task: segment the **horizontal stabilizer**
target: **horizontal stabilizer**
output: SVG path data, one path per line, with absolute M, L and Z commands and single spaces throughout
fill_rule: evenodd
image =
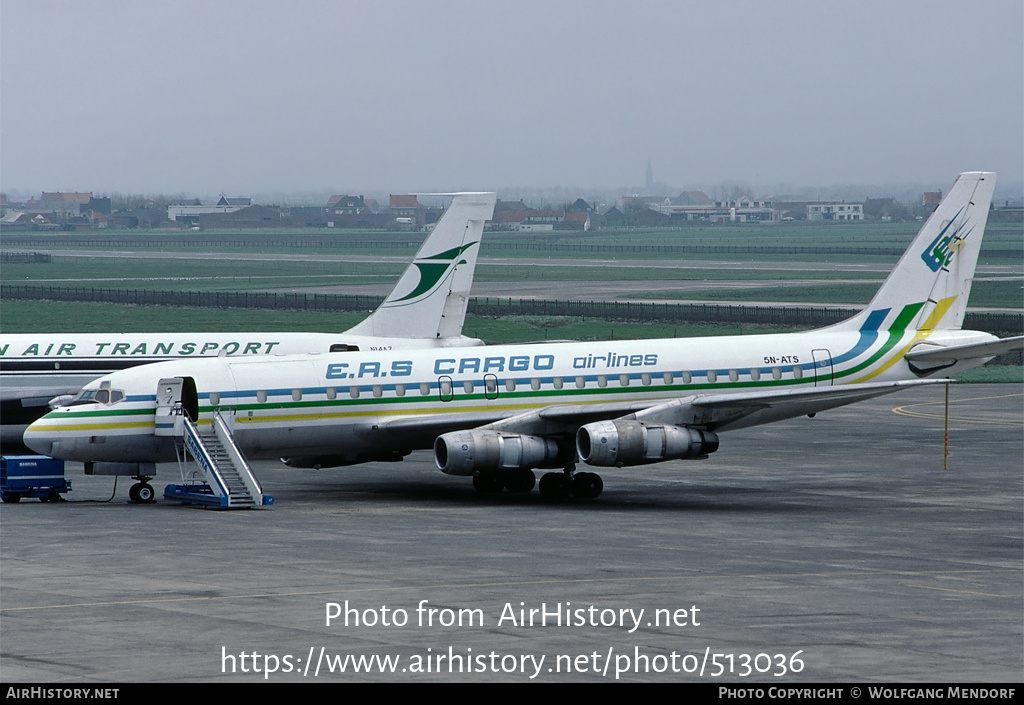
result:
M 942 383 L 947 380 L 915 380 L 797 389 L 760 391 L 732 394 L 725 393 L 701 395 L 674 400 L 654 406 L 635 414 L 636 420 L 648 423 L 664 423 L 710 430 L 717 432 L 742 428 L 807 415 L 887 394 L 921 384 Z
M 978 343 L 946 346 L 919 345 L 905 354 L 906 359 L 913 362 L 935 364 L 982 358 L 988 358 L 1017 350 L 1024 349 L 1024 335 L 1015 337 Z

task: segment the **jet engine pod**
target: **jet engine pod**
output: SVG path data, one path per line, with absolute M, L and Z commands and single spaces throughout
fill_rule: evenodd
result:
M 434 442 L 435 463 L 445 474 L 466 476 L 479 472 L 519 469 L 558 467 L 571 461 L 571 449 L 566 452 L 555 439 L 486 430 L 471 430 L 448 433 L 440 436 Z
M 719 442 L 716 434 L 691 428 L 669 425 L 647 425 L 633 420 L 612 420 L 586 424 L 578 430 L 576 440 L 577 451 L 581 460 L 589 465 L 621 467 L 651 463 L 674 459 L 682 459 L 704 456 L 718 449 Z

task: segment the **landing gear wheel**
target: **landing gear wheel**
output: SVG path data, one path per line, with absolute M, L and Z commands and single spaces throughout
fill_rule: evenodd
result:
M 550 500 L 563 500 L 568 498 L 572 492 L 573 482 L 569 475 L 563 472 L 550 472 L 543 475 L 539 483 L 539 490 L 543 497 Z
M 588 472 L 575 473 L 573 480 L 572 492 L 574 496 L 585 499 L 593 499 L 599 497 L 603 490 L 603 482 L 599 474 Z
M 533 471 L 528 469 L 519 469 L 509 473 L 504 482 L 504 486 L 509 492 L 518 493 L 527 493 L 531 491 L 536 484 L 536 477 Z
M 155 502 L 155 492 L 152 486 L 145 482 L 138 482 L 129 488 L 129 498 L 132 503 L 151 503 Z
M 155 492 L 152 486 L 147 483 L 140 483 L 135 486 L 138 488 L 137 495 L 141 503 L 151 503 L 155 502 Z
M 473 484 L 475 489 L 482 493 L 494 493 L 501 492 L 504 487 L 504 478 L 496 473 L 486 472 L 481 472 L 473 477 Z

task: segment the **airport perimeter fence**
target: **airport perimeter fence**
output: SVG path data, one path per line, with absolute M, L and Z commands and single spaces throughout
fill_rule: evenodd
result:
M 566 301 L 485 297 L 471 297 L 468 312 L 483 316 L 554 316 L 669 323 L 718 323 L 816 327 L 836 323 L 852 315 L 857 307 L 759 306 L 736 304 L 715 304 L 606 301 Z M 162 291 L 139 289 L 113 289 L 82 287 L 42 287 L 41 286 L 0 285 L 0 298 L 11 300 L 40 300 L 218 308 L 359 312 L 373 311 L 383 300 L 383 296 L 301 293 Z M 999 335 L 1019 335 L 1024 329 L 1024 313 L 968 312 L 964 325 L 967 329 L 984 331 Z

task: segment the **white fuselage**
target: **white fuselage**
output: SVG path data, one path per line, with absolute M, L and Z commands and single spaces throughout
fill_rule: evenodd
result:
M 198 392 L 198 425 L 209 424 L 215 409 L 227 420 L 237 445 L 252 458 L 297 455 L 346 455 L 368 457 L 387 451 L 403 452 L 429 447 L 439 433 L 480 426 L 541 409 L 572 407 L 577 419 L 566 426 L 569 434 L 586 419 L 613 418 L 666 401 L 691 395 L 721 395 L 920 379 L 909 370 L 902 353 L 929 334 L 916 331 L 830 331 L 826 329 L 804 333 L 729 337 L 501 346 L 463 349 L 340 353 L 260 358 L 178 361 L 141 367 L 104 377 L 103 386 L 124 392 L 124 400 L 108 405 L 93 403 L 60 408 L 34 424 L 25 435 L 27 445 L 42 453 L 79 461 L 166 461 L 174 458 L 172 439 L 155 435 L 157 387 L 162 378 L 191 377 Z M 721 431 L 809 412 L 800 406 L 748 416 L 734 424 L 693 419 L 687 424 Z M 946 331 L 943 339 L 989 339 L 986 334 Z

